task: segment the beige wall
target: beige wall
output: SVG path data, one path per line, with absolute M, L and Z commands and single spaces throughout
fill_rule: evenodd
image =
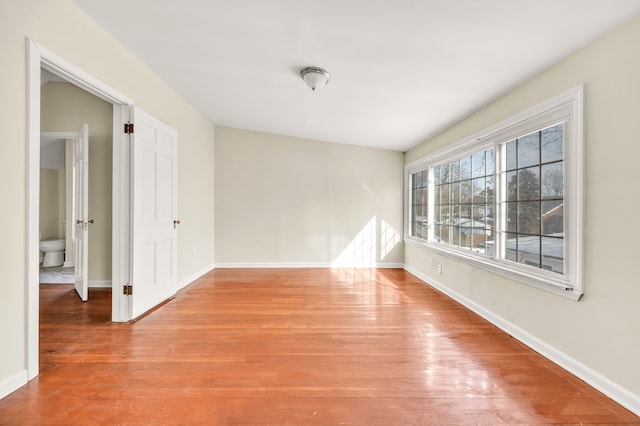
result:
M 0 144 L 0 158 L 4 159 L 0 174 L 2 204 L 11 207 L 0 209 L 0 223 L 6 224 L 3 236 L 5 242 L 0 249 L 0 337 L 2 348 L 0 352 L 0 389 L 6 383 L 13 383 L 23 376 L 25 368 L 26 308 L 25 294 L 26 280 L 26 186 L 27 70 L 26 41 L 30 38 L 132 99 L 137 106 L 177 129 L 179 138 L 178 209 L 182 223 L 178 234 L 178 280 L 182 281 L 211 267 L 214 261 L 213 254 L 213 182 L 214 126 L 130 53 L 78 9 L 71 0 L 0 1 L 0 54 L 3 58 L 2 77 L 0 81 L 0 122 L 5 130 L 4 143 Z
M 640 208 L 640 191 L 633 173 L 638 167 L 640 156 L 640 110 L 637 105 L 640 94 L 640 56 L 638 48 L 640 37 L 640 19 L 636 19 L 514 90 L 455 126 L 407 153 L 406 162 L 411 162 L 426 154 L 467 137 L 497 122 L 584 82 L 586 102 L 586 225 L 585 294 L 581 302 L 574 302 L 435 254 L 411 244 L 405 245 L 406 264 L 427 276 L 437 278 L 440 283 L 506 320 L 633 393 L 637 402 L 640 397 L 640 308 L 640 282 L 636 265 L 639 254 L 640 228 L 635 226 Z M 435 271 L 437 263 L 444 264 L 444 274 L 440 276 Z
M 61 222 L 62 218 L 59 213 L 59 203 L 60 197 L 59 192 L 59 171 L 54 169 L 40 168 L 40 204 L 42 207 L 40 211 L 40 236 L 42 240 L 48 239 L 61 238 L 64 236 L 60 232 Z
M 402 229 L 402 205 L 403 153 L 370 149 L 218 127 L 216 131 L 215 193 L 216 213 L 216 264 L 242 264 L 329 265 L 336 261 L 343 263 L 369 263 L 400 264 L 404 261 L 401 241 Z
M 50 82 L 41 86 L 41 132 L 77 132 L 85 122 L 89 125 L 89 186 L 88 190 L 89 218 L 95 221 L 89 226 L 89 253 L 88 275 L 90 281 L 111 281 L 112 229 L 112 145 L 113 109 L 112 105 L 70 83 Z M 67 214 L 62 209 L 62 218 Z M 63 209 L 65 204 L 59 203 Z

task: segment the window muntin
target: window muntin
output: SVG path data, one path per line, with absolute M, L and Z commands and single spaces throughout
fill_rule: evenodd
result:
M 495 191 L 494 166 L 494 150 L 492 148 L 434 166 L 434 216 L 433 221 L 434 231 L 433 242 L 448 245 L 462 249 L 486 254 L 487 242 L 493 241 L 493 229 L 495 213 L 494 195 Z
M 506 177 L 506 225 L 500 234 L 504 242 L 504 259 L 516 262 L 536 268 L 552 271 L 560 274 L 564 274 L 564 231 L 563 227 L 564 187 L 563 143 L 564 139 L 564 122 L 505 142 L 506 158 L 506 167 L 503 173 Z
M 423 239 L 427 239 L 428 235 L 428 186 L 429 182 L 428 171 L 429 170 L 425 169 L 411 174 L 411 214 L 410 235 L 417 238 Z
M 427 222 L 421 221 L 422 230 L 427 229 L 426 238 L 410 235 L 409 225 L 413 211 L 407 204 L 405 235 L 406 241 L 508 277 L 577 300 L 583 295 L 584 223 L 584 151 L 583 128 L 583 87 L 579 86 L 486 129 L 478 134 L 439 150 L 406 166 L 406 199 L 411 200 L 410 175 L 418 171 L 426 173 L 430 180 L 427 186 L 428 204 L 421 212 L 427 211 Z M 447 234 L 441 226 L 453 227 L 452 220 L 463 220 L 467 216 L 482 217 L 487 212 L 486 228 L 484 252 L 481 245 L 461 240 L 460 231 Z M 493 178 L 493 194 L 486 189 L 487 205 L 494 205 L 493 216 L 488 207 L 484 213 L 478 205 L 473 212 L 475 198 L 464 198 L 466 190 L 478 197 L 478 192 L 473 190 L 473 179 L 483 177 L 487 186 L 487 180 Z M 474 156 L 480 156 L 493 149 L 493 175 L 485 169 L 485 176 L 468 163 L 473 164 Z

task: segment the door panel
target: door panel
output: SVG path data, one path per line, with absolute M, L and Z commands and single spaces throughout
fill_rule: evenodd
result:
M 89 221 L 88 214 L 88 180 L 89 172 L 88 168 L 89 164 L 88 160 L 89 146 L 88 144 L 89 136 L 88 124 L 84 124 L 79 131 L 77 136 L 74 140 L 74 146 L 73 150 L 74 154 L 74 181 L 75 225 L 74 258 L 75 274 L 74 287 L 82 301 L 88 301 L 88 247 L 89 233 L 88 227 Z
M 173 129 L 138 108 L 134 108 L 132 113 L 135 126 L 132 146 L 132 193 L 133 203 L 132 226 L 132 262 L 131 266 L 133 293 L 131 297 L 131 319 L 135 318 L 175 294 L 177 283 L 177 231 L 173 222 L 177 216 L 177 131 Z

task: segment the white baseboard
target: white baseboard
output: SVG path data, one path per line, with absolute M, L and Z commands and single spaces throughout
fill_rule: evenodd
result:
M 382 268 L 380 269 L 389 268 L 404 268 L 404 265 L 400 263 L 383 263 L 371 265 L 333 265 L 330 263 L 219 263 L 214 266 L 221 269 L 228 268 Z
M 209 272 L 216 268 L 216 265 L 209 265 L 201 270 L 185 278 L 178 283 L 178 290 L 179 290 L 185 287 L 193 282 L 197 279 L 203 276 Z
M 111 288 L 112 286 L 112 281 L 108 280 L 90 280 L 88 283 L 88 287 L 91 288 Z
M 17 373 L 1 381 L 0 382 L 0 400 L 18 389 L 22 386 L 26 384 L 28 380 L 28 375 L 27 370 L 22 370 Z
M 468 308 L 530 348 L 587 383 L 634 413 L 640 416 L 640 396 L 619 385 L 603 375 L 580 362 L 572 357 L 532 335 L 514 324 L 497 315 L 464 296 L 450 289 L 431 277 L 426 276 L 408 265 L 404 265 L 404 269 L 417 277 L 428 285 L 440 291 Z

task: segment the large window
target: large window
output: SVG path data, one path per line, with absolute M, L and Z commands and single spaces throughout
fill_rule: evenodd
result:
M 408 165 L 406 171 L 408 209 L 406 240 L 514 278 L 577 299 L 582 295 L 581 269 L 582 265 L 582 162 L 582 88 L 577 88 L 500 124 L 482 133 Z

